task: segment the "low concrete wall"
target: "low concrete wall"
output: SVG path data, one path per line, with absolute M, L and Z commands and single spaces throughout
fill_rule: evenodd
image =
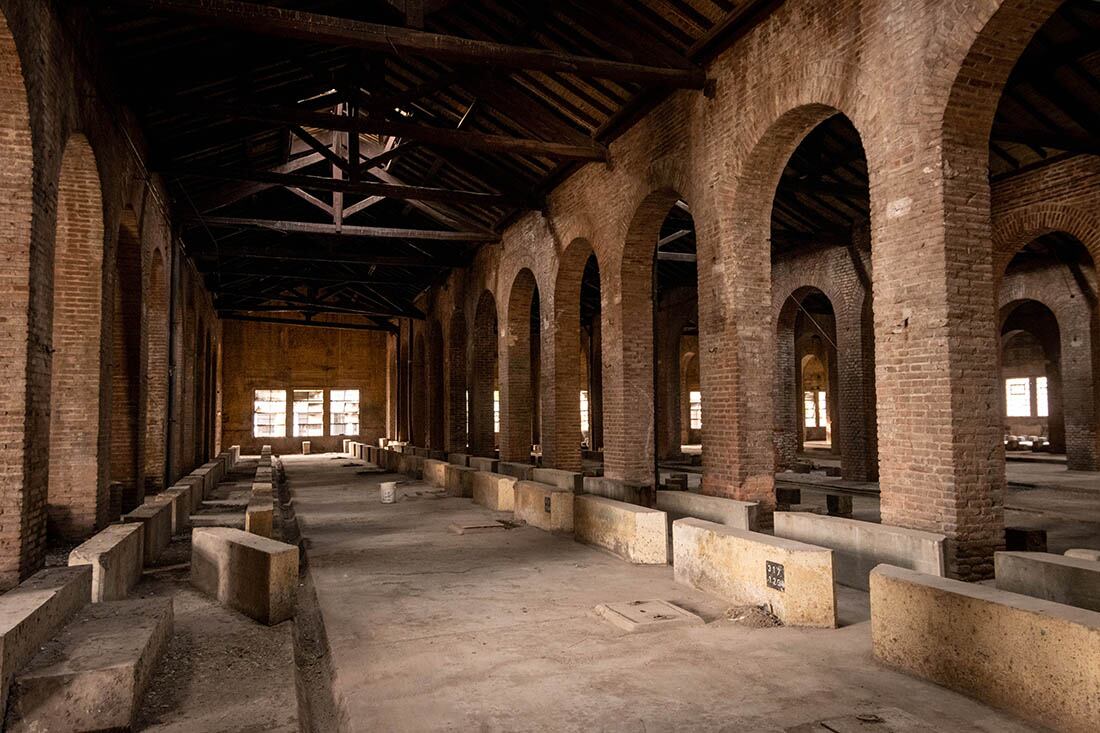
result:
M 870 578 L 871 628 L 874 657 L 885 664 L 978 699 L 1056 730 L 1093 732 L 1100 717 L 1100 664 L 1096 663 L 1100 642 L 1100 613 L 1007 592 L 988 586 L 937 577 L 883 564 L 872 571 Z
M 477 470 L 490 473 L 499 473 L 498 468 L 500 463 L 498 459 L 484 457 L 470 456 L 468 459 L 468 466 Z
M 176 482 L 175 486 L 186 486 L 190 488 L 191 504 L 191 512 L 193 513 L 201 508 L 204 497 L 204 481 L 201 476 L 189 475 L 181 478 Z
M 173 536 L 186 530 L 188 526 L 188 522 L 191 511 L 190 487 L 172 487 L 148 499 L 150 501 L 168 503 L 171 509 L 171 528 Z
M 144 526 L 143 539 L 143 549 L 144 561 L 146 565 L 153 564 L 170 542 L 172 534 L 172 518 L 171 505 L 163 502 L 148 501 L 122 517 L 123 523 L 140 523 Z
M 604 497 L 637 505 L 646 505 L 654 493 L 651 487 L 630 485 L 616 479 L 611 479 L 600 476 L 595 477 L 589 476 L 583 478 L 584 492 L 590 494 Z
M 796 541 L 734 528 L 700 519 L 684 518 L 674 522 L 674 574 L 677 581 L 716 595 L 735 604 L 768 605 L 776 616 L 787 625 L 832 628 L 837 624 L 832 550 Z
M 532 472 L 534 467 L 528 464 L 498 461 L 497 472 L 506 475 L 512 476 L 520 480 L 532 480 Z
M 940 577 L 945 576 L 944 547 L 945 537 L 940 534 L 844 518 L 801 512 L 775 512 L 774 517 L 774 535 L 833 549 L 836 580 L 842 585 L 865 590 L 869 588 L 868 576 L 875 566 L 885 563 Z
M 584 493 L 584 478 L 582 474 L 557 469 L 537 468 L 531 470 L 531 480 L 579 493 Z
M 478 471 L 470 468 L 454 464 L 449 463 L 445 465 L 445 487 L 449 496 L 472 498 L 473 494 L 473 489 L 474 477 Z
M 64 568 L 50 568 L 37 572 L 14 588 L 0 595 L 0 710 L 6 709 L 8 690 L 13 677 L 37 652 L 40 646 L 54 635 L 78 611 L 87 604 L 91 596 L 92 567 L 83 565 Z
M 429 459 L 424 462 L 423 469 L 423 480 L 434 486 L 442 488 L 446 488 L 446 471 L 447 463 L 442 461 Z
M 575 538 L 579 541 L 602 547 L 632 563 L 665 565 L 668 561 L 667 518 L 664 512 L 593 495 L 578 495 L 574 498 L 573 525 Z
M 1100 550 L 1080 548 L 1073 549 L 1065 550 L 1064 556 L 1096 562 L 1100 562 Z
M 273 496 L 273 485 L 268 482 L 254 482 L 251 486 L 251 492 L 253 496 Z
M 221 603 L 268 625 L 276 624 L 293 617 L 298 577 L 298 547 L 223 526 L 193 529 L 192 541 L 191 582 L 200 590 L 215 598 Z
M 514 515 L 516 519 L 543 530 L 572 534 L 574 529 L 574 492 L 531 481 L 517 481 L 515 485 L 515 498 Z
M 517 479 L 501 474 L 477 470 L 473 477 L 473 502 L 495 511 L 514 511 L 515 503 L 515 486 Z
M 449 453 L 447 456 L 447 462 L 456 465 L 468 467 L 469 465 L 469 455 L 462 453 Z
M 92 567 L 90 599 L 94 603 L 124 599 L 140 579 L 144 564 L 143 542 L 144 528 L 140 523 L 110 525 L 71 551 L 68 557 L 69 567 L 88 565 Z
M 271 538 L 273 533 L 274 502 L 270 496 L 253 496 L 249 501 L 245 511 L 245 531 L 262 537 Z
M 1088 560 L 1048 553 L 1032 552 L 995 552 L 995 584 L 998 589 L 1068 605 L 1100 612 L 1100 563 Z M 1100 656 L 1096 662 L 1100 665 Z

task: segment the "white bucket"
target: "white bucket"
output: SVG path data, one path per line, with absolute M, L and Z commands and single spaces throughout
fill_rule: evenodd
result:
M 381 492 L 381 503 L 386 504 L 393 504 L 396 500 L 396 488 L 397 482 L 382 482 L 380 486 Z

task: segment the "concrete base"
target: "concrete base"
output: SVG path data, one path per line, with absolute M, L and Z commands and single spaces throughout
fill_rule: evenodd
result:
M 144 561 L 146 565 L 153 564 L 170 542 L 172 535 L 172 511 L 170 503 L 148 501 L 121 518 L 124 523 L 140 523 L 144 524 L 143 545 Z
M 514 511 L 515 501 L 515 488 L 516 478 L 505 475 L 477 470 L 473 477 L 473 501 L 493 511 L 503 511 L 510 512 Z
M 472 498 L 473 494 L 474 477 L 478 471 L 462 466 L 448 463 L 445 467 L 445 487 L 449 496 Z
M 598 605 L 595 610 L 596 615 L 603 618 L 622 630 L 632 633 L 659 631 L 688 626 L 701 626 L 705 623 L 701 617 L 666 601 L 660 600 L 649 600 Z
M 446 468 L 449 464 L 443 461 L 429 459 L 424 461 L 423 470 L 423 480 L 433 486 L 444 488 L 446 487 Z
M 557 469 L 539 468 L 532 468 L 531 473 L 531 480 L 550 485 L 555 487 L 572 491 L 577 494 L 584 492 L 584 478 L 582 474 Z
M 251 492 L 253 496 L 264 496 L 269 497 L 273 496 L 273 485 L 269 482 L 254 482 L 251 486 Z
M 179 487 L 174 489 L 168 489 L 148 499 L 147 501 L 168 503 L 171 510 L 171 531 L 173 535 L 187 530 L 191 508 L 190 487 Z
M 1004 591 L 988 586 L 935 577 L 883 564 L 872 571 L 870 587 L 872 642 L 875 657 L 883 663 L 1002 708 L 1053 729 L 1068 731 L 1093 732 L 1100 717 L 1100 664 L 1096 663 L 1100 642 L 1100 614 Z
M 0 597 L 0 711 L 6 704 L 9 685 L 14 676 L 37 652 L 40 646 L 53 636 L 69 619 L 88 603 L 91 593 L 92 568 L 87 565 L 67 568 L 51 568 L 40 571 Z
M 447 455 L 447 462 L 458 466 L 469 467 L 469 455 L 462 453 L 451 453 Z
M 572 491 L 557 488 L 533 481 L 518 481 L 515 485 L 515 500 L 514 515 L 516 520 L 525 522 L 534 527 L 548 531 L 572 534 L 574 527 L 574 495 Z
M 753 530 L 756 526 L 756 517 L 757 503 L 741 501 L 722 497 L 710 496 L 688 491 L 666 491 L 660 490 L 656 492 L 658 509 L 666 513 L 670 522 L 686 517 L 693 517 L 744 530 Z
M 627 484 L 620 480 L 607 478 L 600 476 L 589 476 L 583 478 L 584 491 L 589 494 L 601 496 L 612 499 L 642 506 L 650 506 L 655 505 L 654 497 L 655 493 L 653 487 L 649 486 Z
M 945 576 L 944 547 L 945 535 L 863 521 L 803 512 L 775 512 L 774 517 L 774 532 L 777 537 L 783 537 L 835 550 L 833 559 L 837 583 L 864 590 L 869 588 L 868 576 L 875 566 L 885 563 L 940 577 Z
M 677 581 L 716 595 L 736 604 L 767 605 L 782 622 L 789 625 L 829 628 L 837 626 L 836 601 L 831 550 L 791 540 L 733 528 L 702 520 L 686 518 L 674 521 L 674 572 Z
M 167 645 L 172 630 L 172 602 L 168 599 L 105 602 L 87 607 L 18 674 L 12 687 L 7 730 L 15 732 L 129 730 L 135 725 L 142 696 Z
M 191 506 L 191 511 L 195 512 L 201 507 L 201 503 L 204 499 L 204 479 L 200 476 L 189 475 L 181 478 L 177 481 L 176 486 L 185 486 L 190 488 Z
M 497 472 L 506 475 L 514 477 L 519 480 L 532 480 L 532 474 L 534 467 L 528 464 L 511 462 L 504 462 L 502 461 L 498 463 Z
M 92 569 L 90 600 L 94 603 L 124 599 L 140 579 L 144 565 L 143 542 L 144 528 L 139 523 L 110 525 L 70 552 L 68 559 L 68 566 L 90 565 Z
M 245 511 L 245 531 L 266 538 L 271 538 L 273 533 L 274 504 L 271 497 L 255 496 L 249 502 Z
M 1100 562 L 1100 550 L 1077 548 L 1065 550 L 1064 556 L 1069 557 L 1096 562 Z
M 574 511 L 573 520 L 574 536 L 579 541 L 602 547 L 632 563 L 666 565 L 668 561 L 667 518 L 664 512 L 592 495 L 577 495 L 573 503 Z
M 998 589 L 1068 605 L 1100 612 L 1100 563 L 1088 560 L 1047 553 L 1015 552 L 995 552 L 995 584 Z M 1100 656 L 1096 661 L 1100 665 Z
M 499 460 L 494 458 L 480 457 L 472 456 L 468 458 L 468 466 L 479 471 L 491 473 L 498 473 Z
M 191 583 L 199 589 L 215 598 L 221 603 L 263 623 L 273 625 L 289 619 L 293 616 L 298 577 L 298 548 L 236 529 L 212 527 L 194 529 L 192 535 Z

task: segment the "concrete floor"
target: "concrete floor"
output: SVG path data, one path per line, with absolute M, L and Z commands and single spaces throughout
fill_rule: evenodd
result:
M 403 483 L 398 504 L 380 505 L 378 483 L 395 476 L 370 472 L 328 454 L 283 458 L 329 644 L 335 696 L 350 729 L 398 731 L 478 730 L 485 731 L 776 731 L 827 718 L 897 708 L 924 722 L 931 730 L 1007 732 L 1036 730 L 970 699 L 882 667 L 871 658 L 866 594 L 841 589 L 841 630 L 750 629 L 724 619 L 725 603 L 674 583 L 671 567 L 636 567 L 599 550 L 528 527 L 459 536 L 447 530 L 450 523 L 484 523 L 498 517 L 467 499 L 443 498 L 422 482 Z M 653 598 L 667 599 L 703 616 L 707 626 L 629 635 L 590 613 L 598 603 Z

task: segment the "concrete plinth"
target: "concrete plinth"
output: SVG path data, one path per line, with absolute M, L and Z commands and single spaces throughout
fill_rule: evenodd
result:
M 638 506 L 602 497 L 587 495 L 577 495 L 573 503 L 573 523 L 574 535 L 577 540 L 604 548 L 632 563 L 666 565 L 668 561 L 667 516 L 663 511 Z
M 1100 562 L 1054 554 L 1034 552 L 995 552 L 995 584 L 998 589 L 1068 605 L 1100 612 Z M 1100 656 L 1096 661 L 1100 665 Z
M 836 603 L 831 550 L 791 540 L 733 528 L 699 519 L 686 518 L 674 521 L 674 573 L 677 581 L 716 595 L 736 604 L 767 605 L 779 619 L 787 625 L 832 628 L 837 624 Z
M 136 723 L 143 694 L 167 645 L 172 629 L 172 604 L 170 599 L 146 599 L 106 602 L 87 607 L 55 638 L 48 642 L 27 667 L 18 673 L 12 688 L 7 730 L 15 732 L 131 730 Z
M 90 565 L 92 569 L 90 597 L 91 602 L 123 600 L 140 579 L 144 564 L 143 541 L 144 527 L 137 523 L 110 525 L 71 551 L 68 557 L 68 566 Z
M 191 475 L 180 478 L 174 486 L 185 486 L 190 488 L 191 508 L 192 513 L 198 510 L 201 506 L 204 499 L 204 486 L 205 482 L 203 476 Z
M 143 539 L 143 552 L 145 565 L 153 564 L 170 542 L 172 535 L 172 511 L 170 503 L 152 501 L 148 501 L 121 518 L 124 523 L 140 523 L 144 526 Z
M 215 598 L 221 603 L 265 624 L 273 625 L 293 617 L 298 575 L 298 547 L 235 529 L 220 527 L 196 528 L 192 534 L 191 582 L 200 590 Z
M 883 564 L 872 571 L 870 587 L 872 646 L 876 658 L 889 666 L 981 700 L 1048 727 L 1065 731 L 1093 732 L 1100 717 L 1100 613 L 1012 593 L 988 586 L 937 577 Z
M 774 517 L 774 532 L 777 537 L 783 537 L 834 550 L 834 564 L 837 582 L 847 586 L 865 590 L 869 588 L 868 576 L 875 566 L 885 563 L 941 577 L 945 575 L 944 545 L 946 538 L 940 534 L 839 517 L 834 517 L 805 512 L 775 512 Z
M 500 461 L 494 458 L 470 456 L 468 459 L 468 466 L 476 470 L 491 473 L 498 473 L 498 469 Z
M 1096 562 L 1100 562 L 1100 550 L 1077 548 L 1065 550 L 1064 556 Z
M 273 497 L 273 487 L 271 483 L 267 482 L 254 482 L 251 486 L 251 492 L 253 496 L 260 496 Z
M 463 466 L 447 463 L 445 469 L 445 485 L 448 495 L 458 497 L 473 497 L 473 492 L 474 476 L 477 472 L 476 470 Z
M 498 461 L 497 472 L 506 475 L 512 476 L 520 480 L 532 480 L 532 472 L 535 468 L 528 464 L 521 463 Z
M 745 530 L 755 529 L 757 503 L 734 500 L 722 497 L 710 496 L 687 491 L 666 491 L 660 490 L 656 492 L 657 508 L 667 514 L 670 521 L 686 517 L 693 517 Z
M 148 501 L 166 503 L 170 506 L 171 514 L 171 529 L 173 536 L 187 529 L 189 516 L 191 511 L 190 487 L 177 487 L 168 489 L 148 499 Z
M 446 488 L 446 468 L 449 463 L 442 461 L 429 459 L 424 462 L 423 467 L 423 480 L 434 486 L 442 488 Z
M 469 460 L 470 456 L 468 454 L 460 453 L 449 453 L 447 456 L 447 462 L 456 465 L 468 467 L 469 465 Z
M 0 710 L 5 709 L 9 686 L 14 676 L 37 652 L 40 646 L 49 639 L 83 607 L 88 603 L 91 595 L 92 567 L 84 565 L 65 568 L 49 568 L 36 573 L 16 587 L 0 596 Z
M 569 490 L 561 489 L 533 481 L 517 481 L 515 485 L 515 500 L 514 515 L 516 520 L 522 521 L 534 527 L 548 531 L 572 534 L 574 527 L 574 493 Z
M 515 488 L 516 478 L 505 475 L 477 470 L 473 477 L 473 501 L 493 511 L 514 511 L 515 501 Z
M 254 496 L 249 502 L 245 511 L 245 531 L 262 537 L 271 538 L 273 534 L 274 503 L 271 497 Z
M 579 493 L 584 492 L 584 478 L 582 474 L 557 469 L 539 468 L 531 468 L 531 480 Z

